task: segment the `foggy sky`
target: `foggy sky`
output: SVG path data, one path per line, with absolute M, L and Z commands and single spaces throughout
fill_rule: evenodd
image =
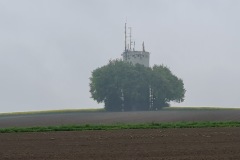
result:
M 239 97 L 240 93 L 240 66 L 239 61 L 240 45 L 240 1 L 236 0 L 129 0 L 113 1 L 109 0 L 18 0 L 0 0 L 0 112 L 9 112 L 39 110 L 68 109 L 73 108 L 96 108 L 103 107 L 103 104 L 98 104 L 90 98 L 89 87 L 89 78 L 93 70 L 106 64 L 111 59 L 121 58 L 121 54 L 124 49 L 124 24 L 127 18 L 127 25 L 133 27 L 133 38 L 136 42 L 136 49 L 140 51 L 143 40 L 145 43 L 145 49 L 151 53 L 150 60 L 150 65 L 163 64 L 169 67 L 175 75 L 183 80 L 187 91 L 184 103 L 176 104 L 172 102 L 172 106 L 207 106 L 230 107 L 240 107 Z

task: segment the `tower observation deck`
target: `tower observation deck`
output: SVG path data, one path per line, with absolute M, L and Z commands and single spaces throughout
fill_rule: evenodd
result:
M 127 44 L 127 33 L 126 29 L 127 27 L 125 22 L 125 49 L 123 53 L 122 54 L 123 61 L 128 62 L 134 64 L 132 65 L 139 64 L 146 66 L 144 67 L 149 67 L 149 65 L 150 53 L 146 51 L 145 50 L 144 41 L 142 45 L 142 50 L 140 51 L 135 51 L 135 41 L 134 43 L 132 42 L 131 27 L 129 27 L 130 31 L 129 42 L 129 44 Z M 134 44 L 134 46 L 132 49 L 132 44 Z

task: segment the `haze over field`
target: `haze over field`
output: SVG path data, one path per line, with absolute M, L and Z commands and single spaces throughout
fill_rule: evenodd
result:
M 159 64 L 165 64 L 172 70 L 174 74 L 183 79 L 187 91 L 184 103 L 172 105 L 177 106 L 205 106 L 240 107 L 239 97 L 240 93 L 240 66 L 239 62 L 240 56 L 240 18 L 240 0 L 153 0 L 134 0 L 130 1 L 92 0 L 40 0 L 0 0 L 0 112 L 6 112 L 36 110 L 46 110 L 74 108 L 101 108 L 104 104 L 98 104 L 90 98 L 89 87 L 89 78 L 93 70 L 106 64 L 111 59 L 121 58 L 121 54 L 124 49 L 124 25 L 127 16 L 127 25 L 133 27 L 133 38 L 136 42 L 136 49 L 140 51 L 142 42 L 145 41 L 145 49 L 151 53 L 150 65 Z

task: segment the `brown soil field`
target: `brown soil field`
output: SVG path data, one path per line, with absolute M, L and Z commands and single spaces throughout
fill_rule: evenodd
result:
M 216 160 L 223 159 L 240 159 L 240 127 L 234 128 L 205 128 L 183 129 L 150 129 L 97 131 L 60 132 L 19 133 L 0 133 L 0 160 L 30 160 L 34 159 L 39 160 L 65 160 L 70 159 L 77 160 L 81 159 L 85 160 L 92 159 L 130 159 L 163 159 L 170 160 L 193 159 L 197 160 L 210 159 Z M 102 124 L 125 123 L 165 122 L 190 121 L 240 121 L 240 110 L 201 110 L 199 111 L 155 111 L 149 112 L 120 112 L 80 113 L 82 112 L 38 114 L 30 115 L 16 115 L 0 116 L 0 128 L 11 127 L 48 126 L 53 125 L 80 124 Z
M 125 123 L 137 123 L 166 122 L 189 121 L 240 121 L 240 110 L 186 110 L 178 111 L 172 110 L 174 111 L 150 111 L 146 112 L 142 111 L 136 112 L 91 112 L 87 113 L 81 112 L 59 113 L 36 114 L 30 115 L 32 114 L 26 115 L 7 115 L 9 116 L 0 115 L 0 128 L 11 127 L 18 127 L 41 126 L 59 125 L 76 124 L 102 124 Z
M 111 160 L 115 159 L 130 160 L 135 159 L 140 160 L 151 159 L 162 160 L 160 159 L 173 160 L 177 159 L 180 160 L 192 159 L 197 160 L 212 160 L 231 159 L 235 160 L 240 159 L 240 128 L 196 128 L 192 129 L 152 129 L 144 130 L 140 129 L 136 130 L 123 130 L 101 131 L 89 131 L 67 132 L 53 132 L 31 133 L 8 133 L 0 134 L 0 160 L 45 160 L 79 160 L 102 159 Z

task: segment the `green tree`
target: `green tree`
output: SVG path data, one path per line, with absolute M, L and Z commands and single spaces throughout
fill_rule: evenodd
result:
M 138 64 L 134 65 L 124 62 L 120 60 L 113 60 L 106 65 L 100 68 L 95 69 L 92 73 L 92 77 L 90 79 L 90 91 L 93 99 L 99 103 L 104 102 L 106 110 L 111 111 L 118 111 L 125 110 L 123 111 L 136 110 L 142 110 L 159 109 L 164 106 L 167 106 L 170 101 L 182 102 L 183 100 L 185 91 L 183 87 L 183 82 L 171 73 L 171 72 L 167 67 L 161 66 L 155 66 L 152 68 L 148 68 Z
M 132 64 L 130 69 L 128 69 L 126 76 L 125 74 L 125 79 L 123 82 L 123 87 L 122 87 L 124 98 L 124 105 L 126 110 L 149 110 L 149 85 L 149 77 L 150 69 L 145 67 L 142 65 L 136 64 L 138 65 L 133 66 Z
M 170 101 L 174 101 L 180 103 L 178 102 L 183 102 L 184 100 L 185 91 L 183 81 L 172 74 L 172 72 L 167 67 L 162 65 L 158 66 L 159 65 L 154 65 L 152 69 L 152 73 L 151 82 L 150 82 L 153 108 L 151 109 L 160 109 L 163 107 L 168 107 Z

